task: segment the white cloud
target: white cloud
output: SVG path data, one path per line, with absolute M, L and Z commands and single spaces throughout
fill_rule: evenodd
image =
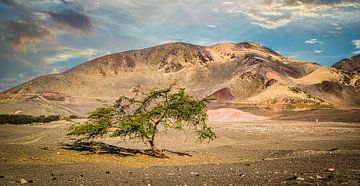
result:
M 360 49 L 360 40 L 353 40 L 352 42 L 355 47 L 355 48 Z
M 227 5 L 235 5 L 237 3 L 230 1 L 224 1 L 226 2 L 222 2 L 222 4 Z
M 314 38 L 312 39 L 307 40 L 303 43 L 310 44 L 320 44 L 321 42 Z
M 309 18 L 321 20 L 321 22 L 326 22 L 331 23 L 335 21 L 338 22 L 353 22 L 360 19 L 360 14 L 359 10 L 360 6 L 360 2 L 356 1 L 333 1 L 329 2 L 324 0 L 312 1 L 299 0 L 293 1 L 271 0 L 256 0 L 239 3 L 223 3 L 223 6 L 226 12 L 247 15 L 250 19 L 252 24 L 255 24 L 267 29 L 276 29 L 285 26 L 291 22 L 295 22 L 303 20 L 308 20 Z M 336 25 L 334 30 L 342 30 L 342 26 Z M 318 20 L 313 24 L 319 24 Z M 305 22 L 310 25 L 311 19 L 310 22 Z
M 360 54 L 360 50 L 352 52 L 354 54 Z
M 314 50 L 314 53 L 319 54 L 323 52 L 323 50 Z
M 208 26 L 206 27 L 212 28 L 216 28 L 216 26 L 211 24 L 209 24 L 205 26 Z
M 54 55 L 50 55 L 44 58 L 44 62 L 48 64 L 53 64 L 70 60 L 70 59 L 79 58 L 85 58 L 89 59 L 95 57 L 100 54 L 104 54 L 104 51 L 100 51 L 97 49 L 92 48 L 78 49 L 71 48 L 65 47 L 60 47 Z

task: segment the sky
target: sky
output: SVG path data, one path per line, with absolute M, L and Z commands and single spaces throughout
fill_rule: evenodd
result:
M 223 1 L 216 0 L 0 0 L 0 92 L 39 76 L 54 73 L 60 73 L 96 57 L 111 53 L 144 48 L 171 42 L 186 42 L 199 45 L 208 45 L 224 42 L 235 42 L 252 41 L 270 48 L 287 57 L 329 66 L 340 60 L 360 53 L 360 0 L 347 1 L 333 0 L 230 0 Z

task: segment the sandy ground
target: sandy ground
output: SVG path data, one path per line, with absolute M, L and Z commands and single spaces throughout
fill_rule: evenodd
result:
M 160 134 L 157 140 L 158 147 L 168 150 L 169 159 L 163 159 L 155 158 L 146 154 L 147 146 L 140 142 L 122 141 L 116 138 L 109 138 L 101 139 L 104 143 L 117 146 L 115 153 L 109 153 L 102 151 L 93 152 L 77 150 L 68 150 L 66 144 L 71 145 L 73 141 L 65 134 L 71 122 L 60 121 L 42 125 L 0 125 L 0 185 L 18 185 L 21 178 L 31 181 L 33 185 L 196 185 L 242 185 L 267 184 L 271 185 L 288 184 L 331 184 L 360 185 L 360 122 L 318 122 L 283 120 L 257 120 L 255 121 L 216 122 L 209 122 L 219 138 L 210 143 L 198 144 L 192 133 L 179 133 L 171 131 L 167 134 Z

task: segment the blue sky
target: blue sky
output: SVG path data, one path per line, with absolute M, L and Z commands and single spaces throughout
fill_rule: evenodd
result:
M 221 42 L 232 42 L 253 41 L 269 47 L 286 56 L 300 60 L 314 62 L 328 66 L 342 59 L 360 53 L 360 0 L 351 1 L 323 0 L 228 0 L 224 1 L 216 0 L 68 0 L 0 0 L 0 91 L 7 89 L 41 75 L 52 73 L 59 73 L 95 57 L 110 53 L 143 48 L 170 42 L 186 42 L 202 45 L 208 45 Z

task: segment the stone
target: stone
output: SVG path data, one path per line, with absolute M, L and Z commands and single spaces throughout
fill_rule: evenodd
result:
M 294 176 L 287 179 L 289 181 L 294 180 L 298 180 L 298 176 Z
M 336 171 L 335 170 L 335 168 L 328 168 L 327 171 L 332 172 Z
M 199 173 L 197 172 L 190 172 L 190 174 L 195 176 L 199 176 Z
M 322 177 L 318 175 L 316 175 L 317 180 L 318 179 L 322 179 Z
M 295 179 L 298 181 L 304 181 L 305 179 L 306 178 L 298 177 Z
M 60 155 L 61 155 L 61 152 L 58 152 L 55 154 Z
M 20 183 L 21 185 L 28 184 L 28 181 L 22 178 L 20 181 Z

